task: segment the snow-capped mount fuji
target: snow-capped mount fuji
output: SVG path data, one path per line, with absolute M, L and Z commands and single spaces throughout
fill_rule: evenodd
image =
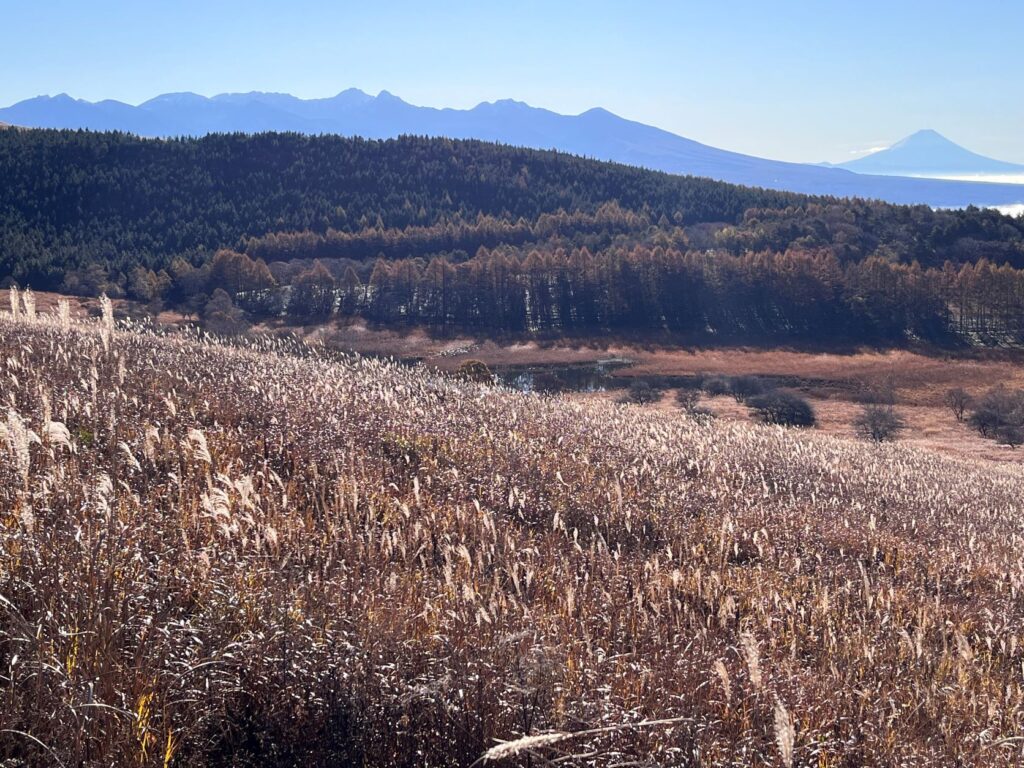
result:
M 819 195 L 878 199 L 896 203 L 925 204 L 937 207 L 994 206 L 1024 203 L 1024 184 L 988 184 L 855 173 L 842 168 L 770 160 L 720 149 L 595 108 L 577 115 L 565 115 L 509 99 L 482 103 L 470 109 L 433 108 L 413 105 L 384 90 L 375 96 L 350 88 L 330 98 L 302 99 L 284 93 L 236 93 L 207 97 L 191 93 L 164 94 L 136 106 L 110 100 L 90 102 L 64 95 L 33 98 L 0 110 L 0 121 L 26 127 L 125 131 L 147 137 L 200 136 L 211 133 L 289 131 L 311 134 L 329 133 L 375 139 L 393 138 L 403 134 L 482 140 L 538 149 L 550 149 L 672 173 L 705 177 L 738 184 Z
M 916 132 L 888 148 L 836 166 L 859 173 L 910 176 L 940 177 L 945 176 L 986 176 L 1006 174 L 1024 174 L 1024 165 L 1001 161 L 975 153 L 955 143 L 934 130 L 926 129 Z

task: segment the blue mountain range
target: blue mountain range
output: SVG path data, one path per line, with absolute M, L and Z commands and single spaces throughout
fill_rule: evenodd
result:
M 65 95 L 35 97 L 0 110 L 0 121 L 23 127 L 118 130 L 149 137 L 196 136 L 217 132 L 293 131 L 310 134 L 329 133 L 385 139 L 405 134 L 469 138 L 542 149 L 551 149 L 673 173 L 708 177 L 739 184 L 830 196 L 857 197 L 944 207 L 975 205 L 1006 205 L 1024 202 L 1024 185 L 968 182 L 894 176 L 890 173 L 931 175 L 919 169 L 930 146 L 938 146 L 958 173 L 1012 172 L 1015 166 L 975 155 L 933 133 L 916 134 L 887 151 L 836 167 L 775 161 L 719 149 L 595 108 L 578 115 L 564 115 L 511 100 L 482 103 L 468 110 L 430 108 L 412 105 L 384 90 L 375 96 L 351 88 L 329 98 L 303 100 L 287 94 L 255 92 L 206 97 L 192 93 L 167 93 L 136 106 L 112 100 L 89 102 Z M 960 170 L 971 157 L 990 162 L 971 171 Z

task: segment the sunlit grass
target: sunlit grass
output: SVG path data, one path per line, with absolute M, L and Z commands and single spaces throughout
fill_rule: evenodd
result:
M 260 340 L 245 346 L 114 329 L 111 319 L 76 325 L 63 312 L 31 318 L 22 296 L 12 298 L 20 312 L 0 317 L 0 756 L 38 765 L 469 765 L 487 753 L 513 764 L 572 755 L 572 764 L 769 765 L 1020 765 L 1024 482 L 1019 470 L 946 459 L 932 453 L 735 423 L 707 423 L 635 407 L 516 394 L 377 360 L 331 356 L 301 346 Z

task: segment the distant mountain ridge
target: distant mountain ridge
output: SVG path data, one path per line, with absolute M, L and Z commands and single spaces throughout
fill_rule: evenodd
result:
M 468 110 L 414 106 L 384 90 L 375 96 L 350 88 L 333 97 L 303 100 L 287 94 L 255 92 L 204 97 L 193 93 L 163 94 L 135 107 L 112 99 L 92 103 L 65 95 L 36 97 L 0 110 L 0 120 L 25 127 L 118 130 L 153 138 L 226 132 L 292 131 L 307 134 L 330 133 L 380 139 L 407 134 L 477 139 L 539 149 L 551 149 L 673 173 L 706 177 L 743 185 L 821 195 L 879 199 L 897 203 L 926 204 L 938 207 L 959 207 L 967 205 L 1006 205 L 1024 202 L 1024 185 L 975 183 L 856 174 L 846 169 L 770 160 L 719 149 L 595 108 L 571 117 L 509 99 L 482 103 Z
M 936 131 L 928 129 L 916 132 L 884 150 L 835 166 L 859 173 L 905 176 L 916 176 L 1024 174 L 1024 165 L 1001 161 L 975 153 L 953 142 Z

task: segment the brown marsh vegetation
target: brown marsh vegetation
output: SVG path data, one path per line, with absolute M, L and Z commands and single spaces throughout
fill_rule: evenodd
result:
M 115 328 L 108 304 L 101 320 L 72 322 L 63 303 L 46 316 L 12 293 L 19 317 L 0 317 L 2 422 L 0 451 L 0 760 L 15 765 L 471 765 L 487 753 L 495 764 L 758 766 L 1019 765 L 1023 759 L 1024 479 L 1016 468 L 772 426 L 690 419 L 678 412 L 589 400 L 517 394 L 404 366 L 263 340 L 231 345 L 184 334 L 164 336 Z

